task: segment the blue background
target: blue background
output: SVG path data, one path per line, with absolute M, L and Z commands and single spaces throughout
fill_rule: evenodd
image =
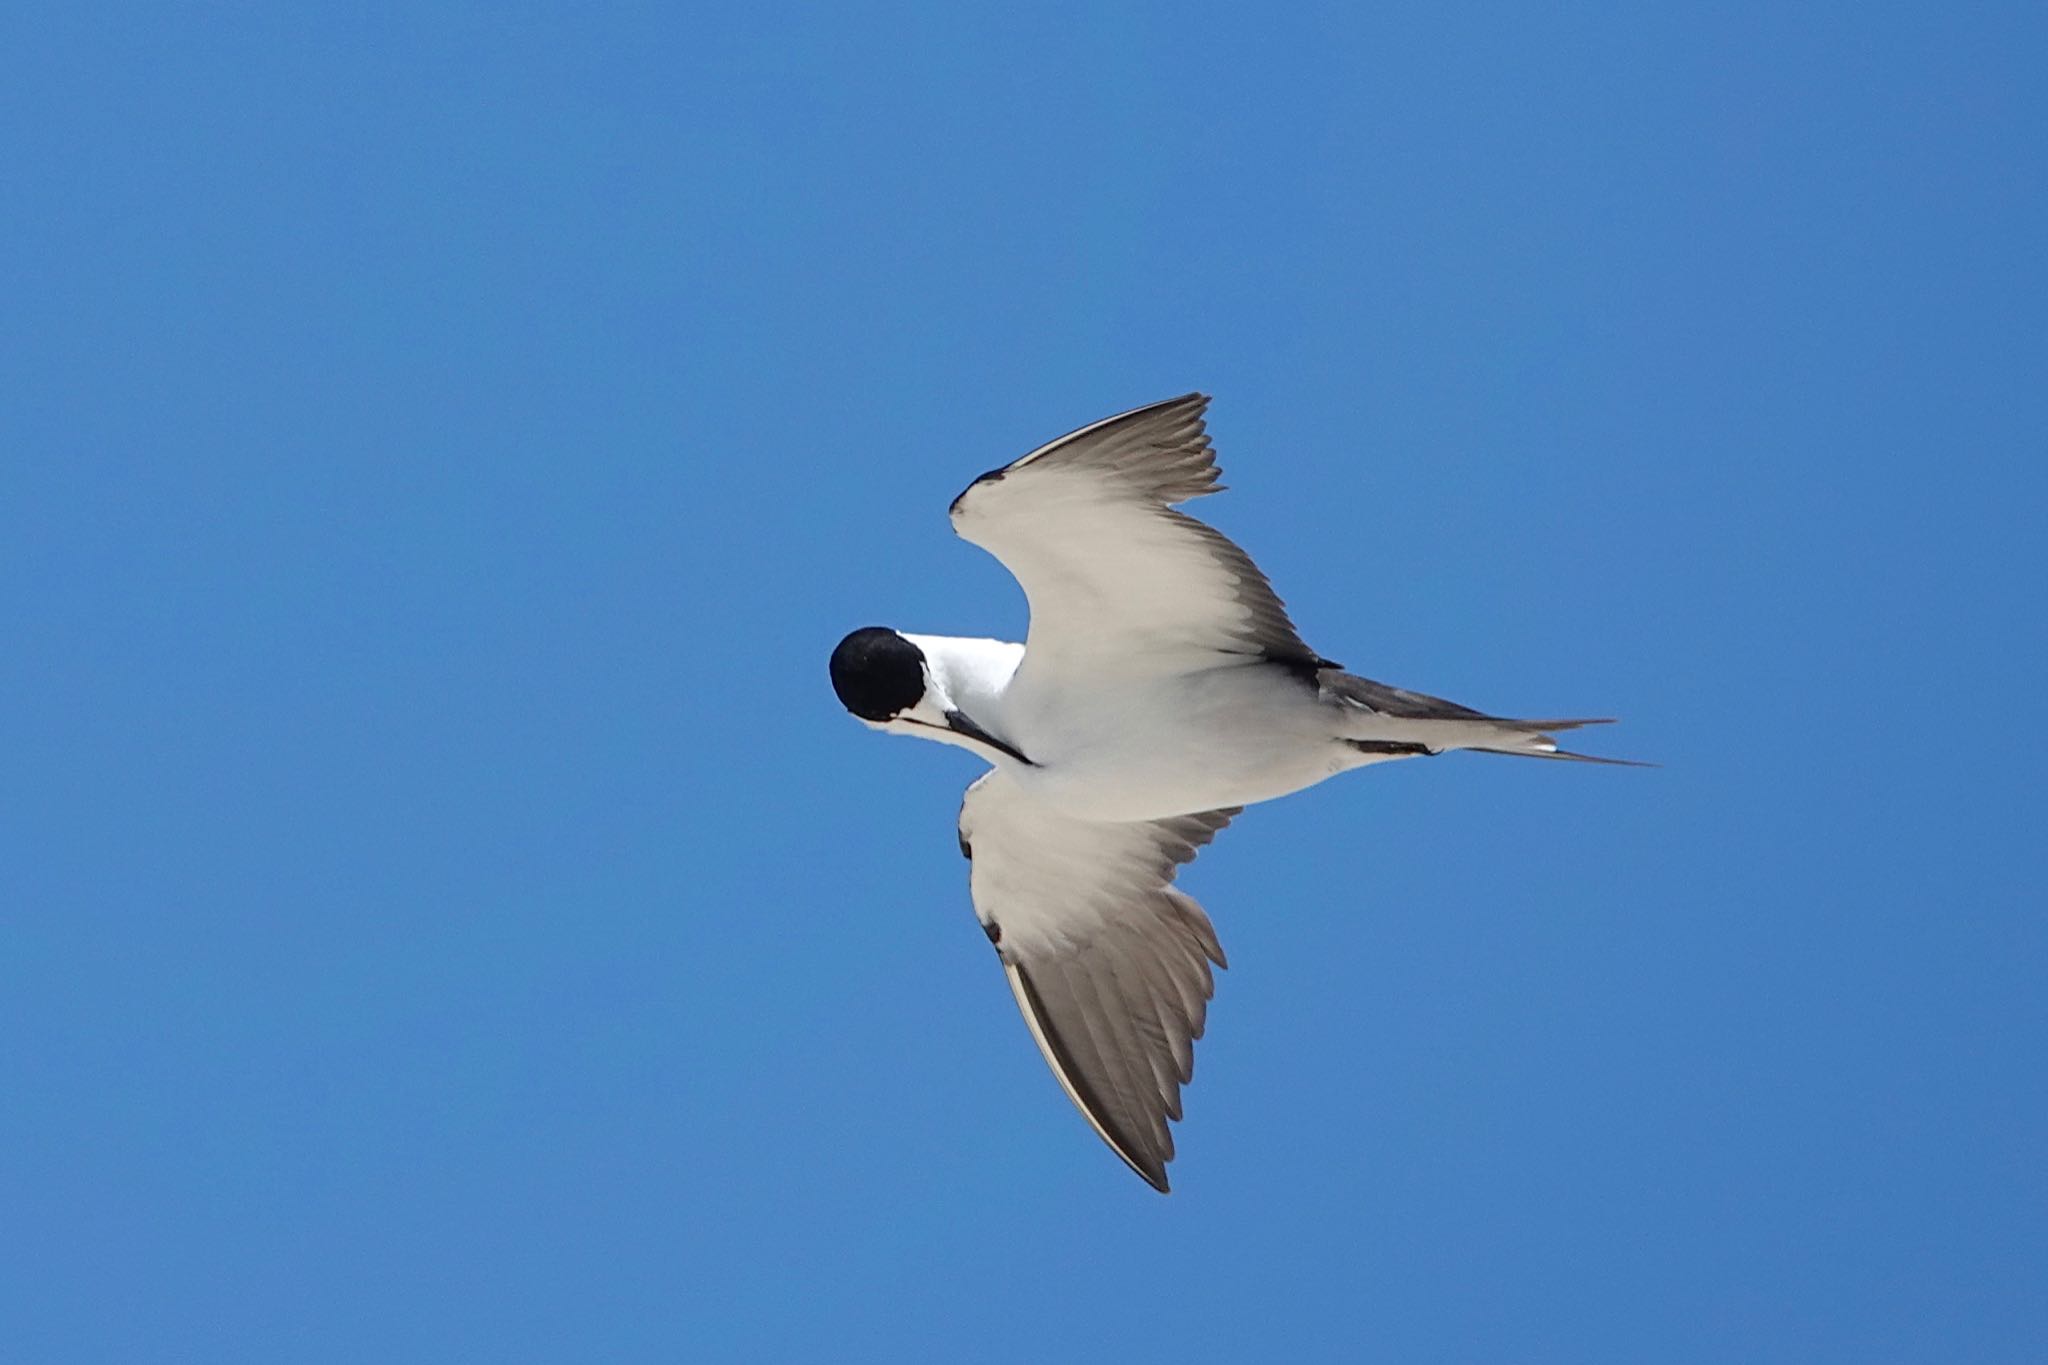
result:
M 2038 6 L 1754 5 L 1648 16 L 1641 7 L 809 6 L 16 6 L 0 24 L 0 879 L 0 1347 L 8 1360 L 2037 1361 L 2048 1357 L 2048 942 L 2041 891 L 2048 115 Z M 952 824 L 971 758 L 868 734 L 834 703 L 824 658 L 850 626 L 1017 635 L 1023 600 L 997 564 L 950 536 L 945 505 L 972 475 L 1088 419 L 1199 386 L 1234 492 L 1199 509 L 1261 558 L 1313 644 L 1368 675 L 1507 712 L 1622 715 L 1593 746 L 1666 765 L 1634 772 L 1462 756 L 1372 770 L 1246 815 L 1187 875 L 1231 952 L 1164 1200 L 1093 1139 L 1038 1061 L 970 912 Z

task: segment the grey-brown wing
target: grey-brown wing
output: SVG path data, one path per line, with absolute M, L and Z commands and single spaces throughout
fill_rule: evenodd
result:
M 1189 860 L 1237 813 L 1228 809 L 1153 822 L 1107 823 L 1072 820 L 1030 799 L 999 773 L 990 773 L 970 787 L 961 812 L 961 842 L 972 861 L 971 881 L 976 912 L 997 952 L 1032 1037 L 1065 1092 L 1107 1145 L 1156 1189 L 1168 1190 L 1166 1166 L 1175 1153 L 1169 1123 L 1182 1117 L 1180 1090 L 1192 1077 L 1193 1044 L 1203 1033 L 1215 967 L 1225 966 L 1224 954 L 1200 905 L 1170 884 L 1177 866 Z
M 1082 428 L 974 481 L 952 504 L 951 515 L 957 534 L 995 555 L 1020 583 L 1030 602 L 1031 623 L 1023 672 L 1061 671 L 1083 676 L 1107 658 L 1123 671 L 1138 668 L 1162 672 L 1214 667 L 1220 655 L 1266 659 L 1309 669 L 1325 663 L 1303 642 L 1267 579 L 1243 550 L 1215 529 L 1174 509 L 1173 504 L 1221 490 L 1204 417 L 1208 399 L 1197 393 L 1132 410 Z

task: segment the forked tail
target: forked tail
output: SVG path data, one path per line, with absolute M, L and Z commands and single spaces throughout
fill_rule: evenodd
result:
M 1456 703 L 1326 668 L 1316 676 L 1322 696 L 1342 706 L 1346 712 L 1345 741 L 1363 754 L 1386 757 L 1434 754 L 1459 749 L 1516 756 L 1624 766 L 1651 767 L 1655 764 L 1578 753 L 1562 749 L 1552 733 L 1611 723 L 1613 718 L 1522 719 L 1493 716 Z
M 1488 718 L 1491 723 L 1504 729 L 1506 742 L 1497 744 L 1475 744 L 1463 746 L 1477 752 L 1618 766 L 1655 767 L 1653 763 L 1585 754 L 1562 749 L 1550 731 L 1566 731 L 1589 726 L 1615 723 L 1614 718 L 1536 719 Z

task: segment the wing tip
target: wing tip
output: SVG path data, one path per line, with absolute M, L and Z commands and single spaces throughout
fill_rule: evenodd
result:
M 1022 964 L 1006 958 L 1003 963 L 1006 975 L 1030 1033 L 1062 1090 L 1103 1143 L 1129 1168 L 1161 1194 L 1171 1193 L 1166 1167 L 1174 1152 L 1169 1134 L 1163 1154 L 1153 1158 L 1141 1158 L 1124 1135 L 1111 1130 L 1109 1108 L 1099 1100 L 1055 1028 L 1043 1000 Z
M 1105 1143 L 1128 1167 L 1152 1188 L 1163 1195 L 1172 1193 L 1166 1164 L 1171 1158 L 1171 1154 L 1155 1162 L 1142 1161 L 1105 1135 Z

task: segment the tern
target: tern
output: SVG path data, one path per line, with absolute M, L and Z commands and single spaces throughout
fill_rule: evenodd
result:
M 992 765 L 967 788 L 957 824 L 976 917 L 997 954 L 1032 1037 L 1065 1092 L 1100 1138 L 1145 1181 L 1165 1193 L 1182 1097 L 1224 952 L 1206 913 L 1173 879 L 1241 810 L 1369 765 L 1460 750 L 1597 763 L 1624 763 L 1563 751 L 1550 733 L 1607 722 L 1603 719 L 1510 719 L 1354 675 L 1305 644 L 1266 578 L 1238 545 L 1175 506 L 1221 489 L 1204 418 L 1209 398 L 1195 392 L 1088 424 L 974 480 L 949 506 L 956 534 L 994 555 L 1022 585 L 1030 607 L 1026 642 L 916 634 L 871 625 L 847 634 L 830 656 L 830 679 L 844 708 L 872 729 L 964 747 Z

